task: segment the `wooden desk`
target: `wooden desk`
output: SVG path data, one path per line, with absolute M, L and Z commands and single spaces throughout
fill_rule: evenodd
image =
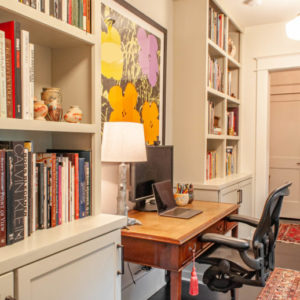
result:
M 196 248 L 196 256 L 198 256 L 209 248 L 213 244 L 200 242 L 198 239 L 202 234 L 207 232 L 224 234 L 232 228 L 235 235 L 236 233 L 237 224 L 224 221 L 225 217 L 238 211 L 238 204 L 233 204 L 198 201 L 192 201 L 194 202 L 186 207 L 203 210 L 203 213 L 190 219 L 184 219 L 165 217 L 161 217 L 155 212 L 141 212 L 133 210 L 129 212 L 129 216 L 137 219 L 141 221 L 143 225 L 134 225 L 122 230 L 122 243 L 124 246 L 124 260 L 134 263 L 169 270 L 171 278 L 171 291 L 170 300 L 181 299 L 181 275 L 182 269 L 192 262 L 192 249 Z

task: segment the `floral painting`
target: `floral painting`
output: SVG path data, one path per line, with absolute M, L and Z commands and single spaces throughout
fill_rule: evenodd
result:
M 151 145 L 159 141 L 164 144 L 164 94 L 165 76 L 164 72 L 165 60 L 164 54 L 166 50 L 165 47 L 166 31 L 160 26 L 126 3 L 121 5 L 122 1 L 112 1 L 107 0 L 102 2 L 101 9 L 101 118 L 102 123 L 107 121 L 111 122 L 122 121 L 143 123 L 146 143 Z

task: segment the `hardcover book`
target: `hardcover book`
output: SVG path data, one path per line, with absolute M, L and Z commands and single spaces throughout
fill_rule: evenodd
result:
M 0 30 L 0 117 L 7 117 L 7 113 L 6 94 L 6 66 L 5 47 L 5 32 Z
M 14 114 L 13 94 L 12 77 L 12 58 L 11 54 L 12 48 L 10 39 L 6 38 L 5 41 L 5 48 L 6 68 L 6 97 L 7 113 L 7 117 L 9 118 L 13 118 Z
M 5 150 L 0 150 L 0 247 L 5 246 L 6 244 L 6 173 L 6 164 L 5 160 L 6 160 Z

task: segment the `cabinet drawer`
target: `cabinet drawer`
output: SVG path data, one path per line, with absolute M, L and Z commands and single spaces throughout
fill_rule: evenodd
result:
M 14 284 L 13 279 L 14 281 L 13 272 L 11 272 L 0 276 L 0 300 L 3 300 L 8 296 L 14 297 Z

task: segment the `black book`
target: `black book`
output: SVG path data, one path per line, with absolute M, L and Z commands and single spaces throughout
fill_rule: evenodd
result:
M 15 36 L 16 40 L 15 51 L 15 56 L 16 60 L 15 67 L 15 114 L 16 118 L 21 119 L 22 119 L 22 102 L 21 95 L 22 95 L 21 88 L 22 90 L 21 81 L 21 51 L 20 34 L 21 36 L 20 29 L 20 24 L 19 22 L 15 22 Z
M 32 232 L 32 221 L 33 215 L 32 211 L 33 201 L 32 189 L 33 179 L 32 160 L 32 152 L 28 152 L 28 235 L 30 236 Z
M 37 163 L 38 171 L 38 227 L 41 229 L 45 228 L 44 227 L 44 163 Z
M 13 142 L 13 185 L 14 219 L 14 241 L 16 242 L 24 239 L 24 142 Z
M 14 243 L 14 217 L 13 186 L 13 151 L 11 150 L 6 150 L 6 211 L 7 223 L 6 221 L 7 227 L 6 233 L 7 239 L 7 244 L 9 245 Z
M 51 172 L 52 172 L 50 167 L 47 167 L 47 228 L 50 228 L 51 226 L 51 204 L 52 206 L 51 197 L 51 179 L 52 181 L 51 174 L 52 176 Z

